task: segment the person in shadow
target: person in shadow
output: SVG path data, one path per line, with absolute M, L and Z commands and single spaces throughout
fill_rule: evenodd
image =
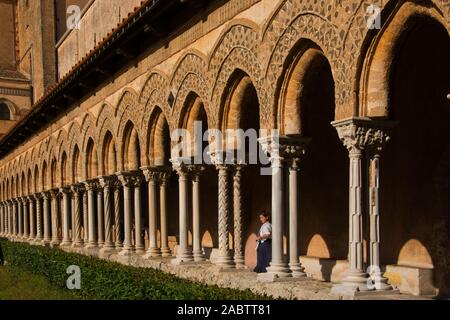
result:
M 259 215 L 259 220 L 261 224 L 261 227 L 258 234 L 257 241 L 257 248 L 256 246 L 257 254 L 257 265 L 253 272 L 260 273 L 266 273 L 271 261 L 272 251 L 272 243 L 271 239 L 272 233 L 272 226 L 270 222 L 269 215 L 266 211 L 262 211 Z

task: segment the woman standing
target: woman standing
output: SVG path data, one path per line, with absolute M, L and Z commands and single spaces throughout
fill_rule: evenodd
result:
M 257 239 L 257 267 L 253 270 L 257 273 L 263 273 L 268 272 L 266 268 L 270 265 L 271 259 L 271 255 L 272 243 L 271 245 L 272 227 L 269 221 L 269 215 L 263 210 L 259 215 L 259 220 L 262 226 L 261 227 Z

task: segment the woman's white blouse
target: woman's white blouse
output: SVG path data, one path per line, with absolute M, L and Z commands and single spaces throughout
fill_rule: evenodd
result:
M 270 222 L 265 222 L 261 227 L 259 232 L 259 236 L 261 237 L 269 235 L 269 239 L 271 238 L 272 232 L 272 227 Z M 261 240 L 261 242 L 265 242 L 267 240 Z

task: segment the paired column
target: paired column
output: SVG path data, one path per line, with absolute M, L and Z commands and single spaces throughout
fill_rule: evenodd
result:
M 72 244 L 75 247 L 82 247 L 84 244 L 81 226 L 82 224 L 82 216 L 83 198 L 84 186 L 81 184 L 76 184 L 71 186 L 71 190 L 73 194 L 74 202 L 73 212 L 74 220 L 73 218 L 74 224 L 72 227 L 72 231 L 73 235 Z
M 28 239 L 30 233 L 29 222 L 28 203 L 29 205 L 28 200 L 26 197 L 22 197 L 21 200 L 22 207 L 23 223 L 23 239 L 26 240 Z
M 172 262 L 174 264 L 179 264 L 185 262 L 192 262 L 194 259 L 191 250 L 188 245 L 188 216 L 189 211 L 188 207 L 189 187 L 189 168 L 185 161 L 181 158 L 171 159 L 173 166 L 174 170 L 176 171 L 179 177 L 179 240 L 177 252 L 176 257 Z
M 219 244 L 218 256 L 216 259 L 215 264 L 220 267 L 225 269 L 234 267 L 234 262 L 230 252 L 229 243 L 229 239 L 231 212 L 231 182 L 230 184 L 231 175 L 230 175 L 232 166 L 226 163 L 227 157 L 227 152 L 220 150 L 212 152 L 211 158 L 218 171 L 218 222 Z
M 244 165 L 239 165 L 239 164 L 234 167 L 233 176 L 233 204 L 234 226 L 234 261 L 236 268 L 240 269 L 245 267 L 244 251 L 242 233 L 243 235 L 243 208 L 241 186 L 242 188 L 242 173 L 244 169 Z
M 113 229 L 114 207 L 110 204 L 112 204 L 112 199 L 114 196 L 113 192 L 114 190 L 114 184 L 118 177 L 99 177 L 100 185 L 103 189 L 103 202 L 104 200 L 103 208 L 105 216 L 104 217 L 104 226 L 105 238 L 103 247 L 101 250 L 102 253 L 110 253 L 114 251 L 115 247 L 113 241 Z
M 348 293 L 352 294 L 361 291 L 370 291 L 375 289 L 368 274 L 364 269 L 363 252 L 363 186 L 362 182 L 363 178 L 363 167 L 364 151 L 369 147 L 382 145 L 389 140 L 389 136 L 384 131 L 379 129 L 379 123 L 372 120 L 361 118 L 352 118 L 341 121 L 333 122 L 333 126 L 337 129 L 338 134 L 344 145 L 349 150 L 349 159 L 350 173 L 349 178 L 350 182 L 349 186 L 349 268 L 345 274 L 342 283 L 333 287 L 333 291 L 337 293 Z M 379 236 L 378 212 L 371 209 L 371 229 L 374 228 L 370 235 L 371 241 L 370 254 L 372 259 L 371 263 L 375 263 L 379 265 Z
M 17 198 L 12 201 L 12 228 L 13 232 L 12 233 L 12 237 L 15 238 L 17 237 L 17 225 L 18 227 L 17 218 L 17 214 L 18 200 Z
M 4 208 L 3 201 L 1 201 L 0 204 L 0 236 L 4 236 Z
M 71 189 L 67 187 L 64 187 L 60 189 L 60 191 L 63 196 L 63 240 L 61 244 L 63 246 L 71 246 L 72 242 L 70 238 L 70 233 L 71 209 Z
M 33 195 L 32 195 L 28 197 L 29 205 L 29 236 L 28 240 L 30 241 L 34 241 L 36 232 L 35 227 L 35 199 Z
M 43 218 L 44 230 L 44 237 L 43 241 L 45 245 L 49 245 L 51 241 L 51 232 L 50 228 L 51 224 L 50 220 L 51 218 L 50 206 L 51 196 L 49 192 L 44 192 L 42 193 L 43 203 L 43 208 L 44 214 Z
M 55 189 L 50 191 L 51 203 L 51 234 L 52 232 L 51 245 L 54 246 L 59 246 L 61 242 L 60 236 L 59 233 L 60 224 L 59 213 L 59 189 Z
M 85 229 L 87 227 L 88 234 L 88 238 L 87 247 L 89 249 L 93 248 L 97 248 L 96 226 L 95 221 L 96 223 L 96 205 L 95 192 L 98 188 L 98 183 L 94 180 L 84 182 L 87 195 L 87 215 L 88 225 L 84 225 Z
M 134 248 L 132 242 L 132 230 L 133 208 L 133 198 L 134 188 L 141 185 L 142 179 L 140 174 L 126 172 L 122 172 L 117 174 L 118 177 L 123 187 L 124 211 L 124 239 L 123 248 L 119 255 L 126 256 L 132 254 Z M 140 230 L 135 235 L 141 235 Z M 140 205 L 139 208 L 140 211 Z
M 42 211 L 41 207 L 42 201 L 42 196 L 40 193 L 36 193 L 34 196 L 36 200 L 36 241 L 37 243 L 41 243 L 43 239 L 42 226 Z
M 148 233 L 149 235 L 149 247 L 147 251 L 146 258 L 155 257 L 161 256 L 161 251 L 157 244 L 157 210 L 158 204 L 157 195 L 157 191 L 159 176 L 159 171 L 155 168 L 142 168 L 145 177 L 148 184 L 148 197 L 149 219 Z
M 378 133 L 378 135 L 383 135 L 386 137 L 374 141 L 367 147 L 367 153 L 369 160 L 369 204 L 370 226 L 370 246 L 369 250 L 370 256 L 370 267 L 369 272 L 376 290 L 391 290 L 394 288 L 388 283 L 388 279 L 384 277 L 381 270 L 380 255 L 380 203 L 379 199 L 380 187 L 380 163 L 381 153 L 385 143 L 389 140 L 390 132 L 390 127 L 381 129 Z
M 205 260 L 202 248 L 201 240 L 201 226 L 200 221 L 201 217 L 200 198 L 201 191 L 200 190 L 200 185 L 201 177 L 205 170 L 205 166 L 199 165 L 191 165 L 190 168 L 192 179 L 192 202 L 193 224 L 193 256 L 195 262 L 200 262 Z
M 18 239 L 22 239 L 23 237 L 23 212 L 22 199 L 20 198 L 17 199 L 17 203 L 18 227 L 18 236 L 17 234 Z
M 104 212 L 104 195 L 103 188 L 100 183 L 99 185 L 98 183 L 97 196 L 97 234 L 98 246 L 102 248 L 105 242 L 105 233 Z

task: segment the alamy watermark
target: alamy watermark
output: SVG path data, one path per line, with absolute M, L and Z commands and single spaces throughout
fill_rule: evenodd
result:
M 75 5 L 71 5 L 69 6 L 68 6 L 66 11 L 67 17 L 66 23 L 67 29 L 71 30 L 76 29 L 80 29 L 81 13 L 81 9 L 79 6 Z
M 81 288 L 81 270 L 80 266 L 72 265 L 68 267 L 66 272 L 70 275 L 66 281 L 66 285 L 69 290 L 80 290 Z

